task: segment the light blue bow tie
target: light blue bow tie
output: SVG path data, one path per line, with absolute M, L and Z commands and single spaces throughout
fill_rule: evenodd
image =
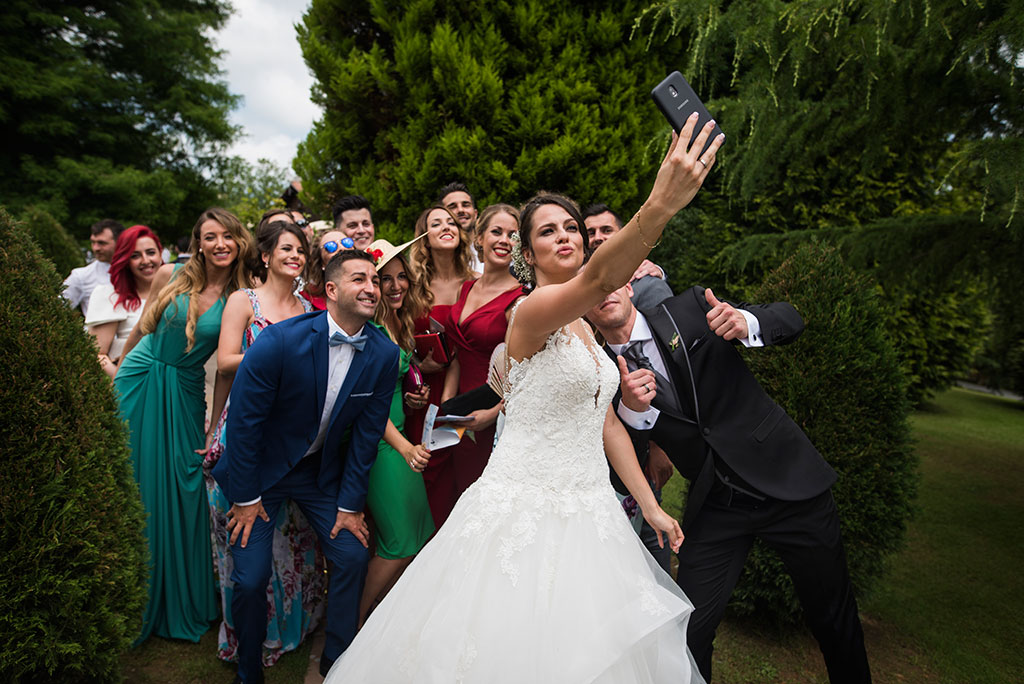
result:
M 353 346 L 355 350 L 362 351 L 366 345 L 367 337 L 365 334 L 354 336 L 350 336 L 340 332 L 334 332 L 329 339 L 329 346 L 333 347 L 345 344 L 349 344 Z

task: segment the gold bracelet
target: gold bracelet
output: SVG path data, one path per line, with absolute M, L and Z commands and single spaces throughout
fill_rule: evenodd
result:
M 642 211 L 643 204 L 634 216 L 634 219 L 637 224 L 639 237 L 641 242 L 647 249 L 652 250 L 660 244 L 661 240 L 661 236 L 655 241 L 654 245 L 649 245 L 644 238 L 640 219 L 640 215 Z

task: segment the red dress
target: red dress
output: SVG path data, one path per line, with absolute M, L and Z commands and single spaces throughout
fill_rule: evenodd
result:
M 458 301 L 451 307 L 448 319 L 443 321 L 450 341 L 457 354 L 460 366 L 459 395 L 487 383 L 490 358 L 496 346 L 504 341 L 507 328 L 506 312 L 523 293 L 521 286 L 517 286 L 491 299 L 460 321 L 470 292 L 476 281 L 468 281 L 462 285 Z M 486 465 L 493 447 L 495 426 L 475 432 L 475 441 L 466 435 L 453 449 L 456 491 L 456 498 L 478 479 Z
M 451 459 L 453 448 L 434 450 L 423 475 L 429 505 L 436 529 L 439 529 L 450 513 L 456 502 L 459 494 L 456 490 L 454 465 Z M 410 442 L 417 444 L 421 442 L 426 409 L 413 410 L 407 408 L 405 433 Z M 423 316 L 415 321 L 415 335 L 429 332 L 429 317 L 445 325 L 452 305 L 438 304 L 433 306 L 428 316 Z M 424 373 L 424 382 L 430 386 L 429 403 L 440 405 L 447 369 L 438 372 L 430 374 Z

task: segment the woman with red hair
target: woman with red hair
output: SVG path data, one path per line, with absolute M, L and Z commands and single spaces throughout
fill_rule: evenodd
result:
M 117 240 L 109 271 L 110 281 L 95 288 L 90 298 L 86 323 L 88 332 L 96 338 L 99 362 L 109 377 L 114 378 L 126 342 L 131 331 L 140 318 L 154 278 L 163 261 L 161 256 L 162 246 L 158 236 L 145 225 L 135 225 L 121 233 Z

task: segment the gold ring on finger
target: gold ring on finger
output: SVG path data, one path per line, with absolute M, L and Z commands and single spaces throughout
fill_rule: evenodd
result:
M 704 159 L 698 158 L 698 160 L 697 161 L 701 163 L 705 168 L 708 166 L 708 163 L 703 160 Z

